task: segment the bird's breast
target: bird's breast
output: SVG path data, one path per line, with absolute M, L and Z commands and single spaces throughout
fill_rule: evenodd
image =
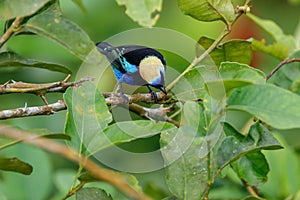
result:
M 165 71 L 165 68 L 163 64 L 160 59 L 155 56 L 148 56 L 141 60 L 140 64 L 139 65 L 139 72 L 141 77 L 148 83 L 159 82 L 159 83 L 164 81 L 164 77 L 161 76 L 164 75 Z

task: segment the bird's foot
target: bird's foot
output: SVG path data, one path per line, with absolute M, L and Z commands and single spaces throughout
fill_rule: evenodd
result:
M 152 98 L 155 104 L 156 103 L 158 102 L 158 98 L 156 92 L 152 90 L 153 91 L 150 91 Z

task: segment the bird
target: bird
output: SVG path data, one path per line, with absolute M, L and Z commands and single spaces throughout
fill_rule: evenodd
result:
M 165 94 L 168 94 L 164 86 L 165 82 L 166 60 L 162 54 L 156 50 L 152 48 L 144 46 L 134 45 L 113 46 L 106 42 L 97 42 L 96 45 L 99 52 L 106 56 L 112 68 L 116 78 L 118 82 L 118 88 L 120 93 L 122 97 L 126 97 L 123 93 L 121 84 L 124 83 L 129 85 L 142 86 L 146 86 L 151 94 L 155 103 L 158 101 L 157 93 L 153 91 L 151 87 L 157 88 Z

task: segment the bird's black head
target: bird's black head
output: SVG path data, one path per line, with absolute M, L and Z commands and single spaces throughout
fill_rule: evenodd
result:
M 110 52 L 115 48 L 108 43 L 106 42 L 99 42 L 97 43 L 96 44 L 97 47 L 100 52 L 100 53 L 107 54 L 107 52 Z

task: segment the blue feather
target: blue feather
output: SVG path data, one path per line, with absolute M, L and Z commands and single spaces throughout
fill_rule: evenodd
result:
M 124 46 L 114 47 L 109 44 L 105 42 L 100 42 L 96 44 L 100 53 L 104 54 L 111 63 L 112 68 L 115 75 L 119 83 L 125 83 L 131 85 L 144 85 L 148 87 L 150 91 L 154 98 L 154 101 L 157 101 L 157 97 L 155 92 L 149 87 L 151 86 L 157 88 L 163 92 L 166 93 L 164 86 L 165 80 L 165 72 L 166 62 L 164 57 L 157 51 L 151 48 L 142 46 L 132 45 L 128 45 Z

